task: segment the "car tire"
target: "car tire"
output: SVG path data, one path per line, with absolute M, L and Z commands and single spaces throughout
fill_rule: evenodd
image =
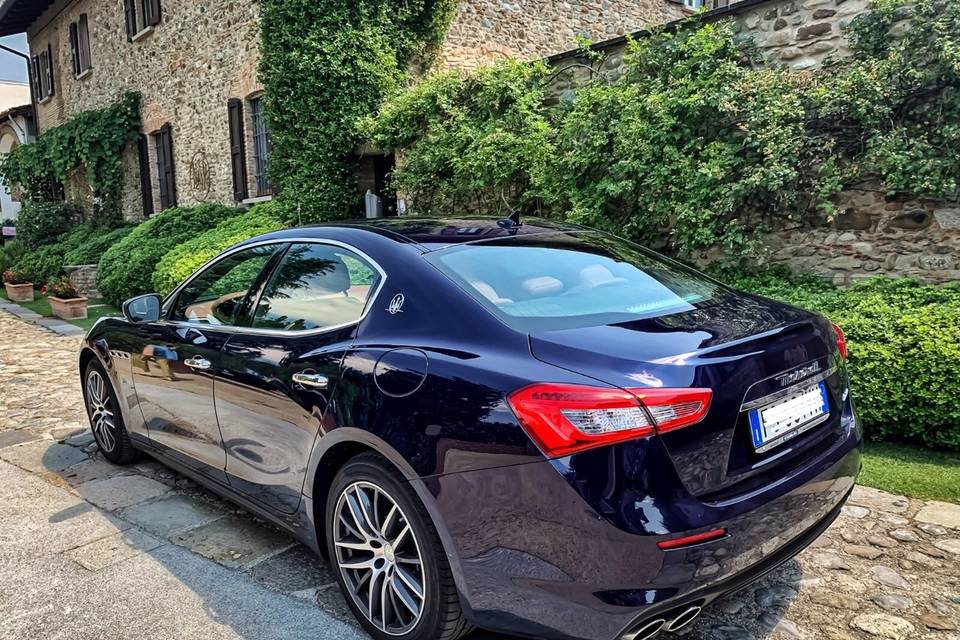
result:
M 473 630 L 464 616 L 449 565 L 437 532 L 425 508 L 408 483 L 379 454 L 367 453 L 352 458 L 338 471 L 329 490 L 325 513 L 326 543 L 329 557 L 345 600 L 366 631 L 377 640 L 456 640 Z M 415 562 L 414 554 L 419 554 L 419 566 Z M 371 585 L 376 597 L 370 600 Z M 346 565 L 359 565 L 365 568 L 354 568 Z M 411 604 L 420 609 L 417 614 Z
M 93 360 L 88 365 L 83 377 L 83 392 L 84 402 L 93 435 L 100 451 L 107 460 L 116 465 L 129 465 L 141 459 L 142 453 L 135 448 L 125 428 L 119 403 L 107 373 L 99 362 Z

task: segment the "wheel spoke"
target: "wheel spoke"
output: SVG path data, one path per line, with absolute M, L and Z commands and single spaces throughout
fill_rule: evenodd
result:
M 389 530 L 395 516 L 398 512 L 398 507 L 395 505 L 393 505 L 387 515 L 380 530 L 381 536 L 387 537 Z
M 335 546 L 345 549 L 360 551 L 373 552 L 372 546 L 366 541 L 357 542 L 341 541 L 335 541 Z
M 388 616 L 388 595 L 390 592 L 390 581 L 385 573 L 382 582 L 381 580 L 380 593 L 380 599 L 381 615 L 383 623 L 383 629 L 386 630 L 389 621 Z
M 398 566 L 395 573 L 405 585 L 411 589 L 417 598 L 423 598 L 423 594 L 422 587 L 417 579 L 403 568 Z
M 351 570 L 374 569 L 374 559 L 370 559 L 359 561 L 344 561 L 340 562 L 340 567 L 344 569 Z
M 410 612 L 416 616 L 419 616 L 419 608 L 417 602 L 404 585 L 398 582 L 395 579 L 391 581 L 391 586 L 399 598 L 401 602 Z
M 371 537 L 367 531 L 363 524 L 364 516 L 358 498 L 354 495 L 350 495 L 348 494 L 346 499 L 348 504 L 350 514 L 358 530 L 363 538 L 367 540 L 371 540 Z
M 408 533 L 409 533 L 410 529 L 409 525 L 405 525 L 404 527 L 392 542 L 393 548 L 400 548 L 401 544 Z
M 368 592 L 368 612 L 371 622 L 376 623 L 375 605 L 377 600 L 378 592 L 377 585 L 378 581 L 385 581 L 386 577 L 384 573 L 380 572 L 375 572 L 370 581 Z M 383 630 L 385 630 L 385 622 L 381 611 L 381 621 L 378 626 Z

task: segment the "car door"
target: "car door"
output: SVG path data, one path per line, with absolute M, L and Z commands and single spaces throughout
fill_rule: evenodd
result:
M 222 258 L 190 279 L 165 305 L 160 321 L 138 325 L 138 340 L 131 357 L 135 392 L 151 441 L 180 462 L 195 470 L 224 481 L 225 458 L 213 400 L 214 379 L 221 360 L 221 351 L 235 328 L 237 318 L 245 317 L 245 305 L 250 306 L 257 281 L 271 262 L 287 246 L 274 244 L 235 252 Z
M 372 261 L 358 251 L 330 242 L 293 243 L 272 273 L 256 304 L 251 309 L 248 329 L 238 331 L 224 346 L 222 375 L 218 378 L 215 391 L 216 407 L 225 449 L 228 480 L 235 488 L 277 511 L 293 513 L 299 505 L 308 460 L 340 374 L 341 361 L 355 339 L 357 328 L 383 282 L 383 273 Z

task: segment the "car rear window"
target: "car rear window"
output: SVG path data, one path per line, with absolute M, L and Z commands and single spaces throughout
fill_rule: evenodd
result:
M 720 285 L 681 265 L 631 243 L 605 234 L 585 232 L 548 234 L 467 244 L 427 254 L 427 259 L 454 280 L 467 292 L 508 324 L 524 332 L 614 324 L 665 316 L 692 310 L 710 303 L 724 291 Z

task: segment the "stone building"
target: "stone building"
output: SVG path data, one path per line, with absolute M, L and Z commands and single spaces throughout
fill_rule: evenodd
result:
M 4 157 L 16 148 L 33 140 L 33 111 L 30 104 L 31 99 L 29 85 L 22 82 L 0 81 L 0 158 Z M 0 181 L 0 220 L 16 219 L 21 206 L 15 188 L 13 191 Z
M 175 204 L 253 202 L 271 197 L 272 189 L 265 171 L 271 147 L 260 100 L 263 87 L 257 76 L 260 35 L 259 2 L 227 0 L 1 0 L 0 5 L 0 36 L 27 31 L 32 60 L 31 72 L 36 100 L 39 133 L 65 122 L 71 115 L 113 103 L 128 89 L 142 93 L 142 136 L 124 152 L 125 185 L 122 203 L 125 218 L 137 220 Z M 597 39 L 683 16 L 684 5 L 668 0 L 462 0 L 442 52 L 441 65 L 465 69 L 512 53 L 527 58 L 545 57 L 571 47 L 577 34 Z M 79 177 L 65 185 L 69 196 L 82 199 L 92 197 Z M 372 163 L 371 171 L 388 172 L 390 163 Z M 371 184 L 383 184 L 374 175 Z

